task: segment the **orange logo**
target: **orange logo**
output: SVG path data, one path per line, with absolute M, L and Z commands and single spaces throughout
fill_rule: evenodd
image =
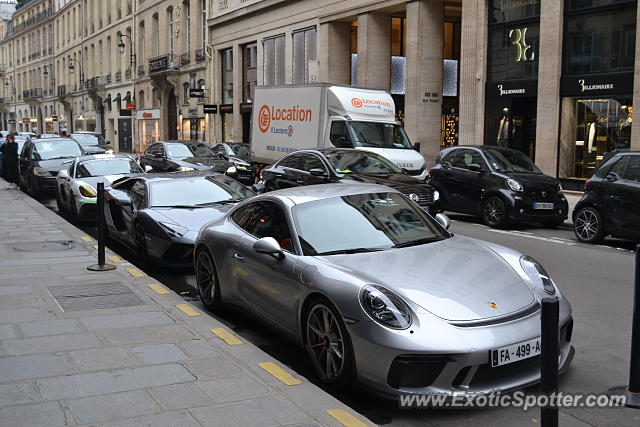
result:
M 263 105 L 260 109 L 258 117 L 258 124 L 259 128 L 262 133 L 266 133 L 269 128 L 271 120 L 271 117 L 269 108 L 267 105 Z
M 352 98 L 351 102 L 354 107 L 358 108 L 362 107 L 363 103 L 361 99 L 357 98 Z
M 496 303 L 491 301 L 486 304 L 493 309 L 497 309 L 498 307 Z

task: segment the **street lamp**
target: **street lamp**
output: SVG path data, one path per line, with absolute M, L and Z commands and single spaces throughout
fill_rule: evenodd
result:
M 131 37 L 126 34 L 121 34 L 120 37 L 119 44 L 118 42 L 118 47 L 120 54 L 124 54 L 125 52 L 125 48 L 126 46 L 124 42 L 123 37 L 127 37 L 132 47 L 130 55 L 130 64 L 132 71 L 135 67 L 136 61 L 135 54 L 133 51 L 133 43 L 131 39 Z
M 13 124 L 14 130 L 15 131 L 17 131 L 17 123 L 16 102 L 16 92 L 15 85 L 11 79 L 12 92 L 13 111 L 14 109 L 13 116 L 13 120 L 16 122 Z M 10 87 L 9 80 L 9 79 L 5 78 L 4 80 L 4 84 L 8 91 L 9 85 Z
M 80 68 L 80 85 L 82 85 L 84 81 L 84 75 L 82 71 L 82 63 L 78 60 L 73 58 L 69 58 L 69 66 L 68 68 L 70 73 L 74 73 L 75 69 L 75 65 L 71 62 L 73 61 L 78 63 Z

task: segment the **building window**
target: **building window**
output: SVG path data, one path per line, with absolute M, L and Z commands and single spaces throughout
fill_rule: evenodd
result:
M 189 83 L 184 83 L 183 86 L 183 104 L 189 104 L 189 99 L 190 101 L 189 94 L 189 90 L 190 86 Z
M 263 40 L 263 85 L 281 85 L 285 83 L 285 35 L 275 37 L 266 39 Z
M 243 88 L 243 102 L 252 102 L 255 88 L 257 84 L 257 43 L 251 43 L 243 47 L 243 77 L 244 81 Z
M 305 30 L 299 31 L 293 33 L 293 84 L 302 84 L 316 81 L 318 71 L 317 42 L 316 27 Z
M 154 45 L 152 47 L 153 55 L 155 56 L 159 56 L 160 54 L 160 40 L 159 19 L 158 14 L 154 14 L 152 18 L 152 22 L 153 40 Z
M 145 109 L 145 95 L 143 90 L 140 90 L 139 93 L 138 100 L 138 104 L 137 108 L 143 110 L 141 109 Z
M 233 49 L 226 49 L 221 52 L 222 76 L 222 104 L 229 104 L 233 103 Z
M 204 79 L 202 79 L 198 81 L 198 83 L 197 87 L 205 91 L 205 95 L 206 93 L 206 84 Z M 199 104 L 203 104 L 205 103 L 206 95 L 202 98 L 198 98 L 198 102 Z
M 205 49 L 206 45 L 207 33 L 207 19 L 206 0 L 201 0 L 201 49 Z
M 173 55 L 174 49 L 174 25 L 173 8 L 168 8 L 167 11 L 168 33 L 168 45 L 169 55 Z
M 184 53 L 189 53 L 191 49 L 191 24 L 190 3 L 188 2 L 183 3 L 185 16 L 185 36 L 186 34 L 185 40 L 186 44 Z

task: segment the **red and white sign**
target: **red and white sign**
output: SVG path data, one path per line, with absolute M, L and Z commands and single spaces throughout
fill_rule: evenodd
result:
M 127 110 L 131 110 L 131 111 L 135 110 L 135 104 L 126 104 L 125 109 Z

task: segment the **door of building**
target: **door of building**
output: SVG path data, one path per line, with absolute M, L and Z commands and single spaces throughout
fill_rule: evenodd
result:
M 119 152 L 132 153 L 132 137 L 131 118 L 119 118 L 118 121 L 118 136 Z

